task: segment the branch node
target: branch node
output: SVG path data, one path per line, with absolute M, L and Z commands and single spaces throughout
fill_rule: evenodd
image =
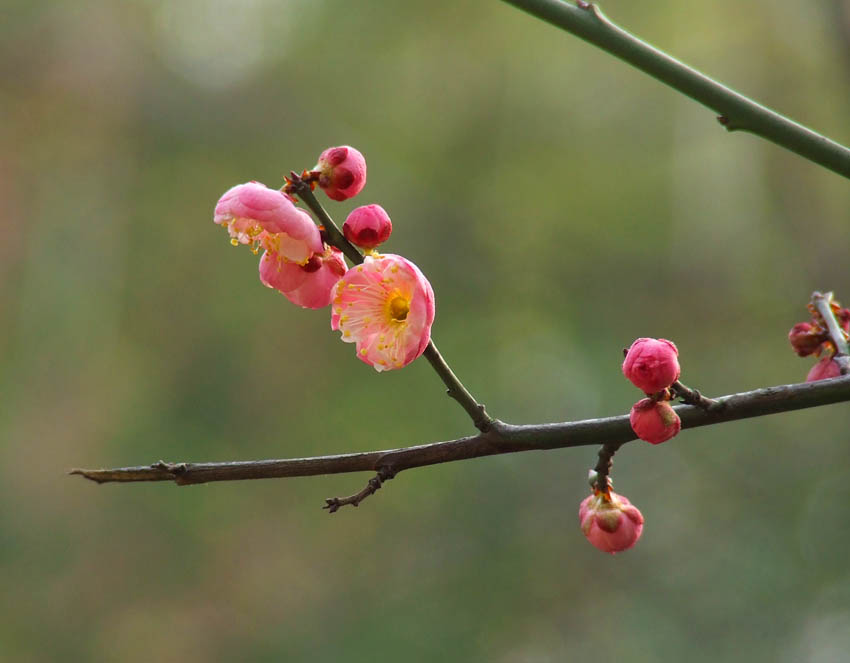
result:
M 188 469 L 185 462 L 177 463 L 170 463 L 160 460 L 159 461 L 151 465 L 151 468 L 165 471 L 176 476 L 180 476 L 186 473 Z

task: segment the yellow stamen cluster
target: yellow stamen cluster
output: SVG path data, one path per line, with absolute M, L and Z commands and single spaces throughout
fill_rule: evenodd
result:
M 408 299 L 400 295 L 397 295 L 388 301 L 388 313 L 391 320 L 397 322 L 405 321 L 410 309 L 410 303 Z

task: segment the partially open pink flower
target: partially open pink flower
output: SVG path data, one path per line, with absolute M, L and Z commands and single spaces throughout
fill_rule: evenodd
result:
M 333 287 L 348 269 L 341 251 L 332 247 L 326 247 L 324 253 L 316 253 L 303 265 L 288 261 L 277 253 L 268 250 L 263 254 L 259 267 L 260 280 L 266 286 L 277 289 L 293 303 L 300 306 L 313 309 L 321 308 L 330 305 Z
M 808 322 L 803 322 L 794 325 L 789 332 L 788 337 L 793 349 L 798 355 L 802 357 L 810 355 L 816 352 L 820 349 L 822 343 L 827 340 L 829 334 Z
M 366 256 L 364 263 L 350 269 L 334 287 L 331 328 L 342 331 L 342 341 L 356 343 L 357 357 L 379 371 L 396 369 L 407 365 L 423 353 L 428 344 L 435 311 L 434 293 L 428 281 L 414 264 L 397 254 Z
M 355 208 L 348 216 L 343 226 L 343 233 L 347 240 L 358 246 L 370 249 L 377 247 L 388 239 L 392 231 L 392 222 L 385 210 L 380 205 L 372 204 Z
M 318 184 L 332 200 L 343 201 L 356 195 L 365 187 L 367 170 L 365 159 L 359 151 L 349 146 L 340 146 L 326 149 L 320 156 L 314 170 L 319 172 Z
M 677 357 L 679 353 L 674 343 L 664 339 L 640 338 L 635 340 L 627 352 L 622 368 L 623 374 L 637 387 L 646 393 L 650 394 L 658 392 L 668 387 L 680 377 L 680 368 Z
M 630 417 L 630 425 L 638 438 L 653 444 L 658 444 L 666 441 L 677 435 L 681 428 L 681 420 L 667 401 L 654 402 L 652 399 L 646 398 L 635 403 L 631 410 Z
M 227 228 L 233 245 L 244 244 L 250 245 L 256 254 L 261 243 L 272 242 L 277 253 L 288 260 L 300 264 L 305 264 L 313 254 L 322 252 L 322 242 L 318 228 L 307 213 L 296 207 L 286 195 L 257 182 L 250 182 L 232 187 L 219 200 L 214 211 L 214 222 Z
M 614 553 L 629 549 L 638 541 L 642 533 L 644 519 L 639 510 L 625 497 L 610 491 L 607 495 L 601 491 L 591 495 L 581 502 L 579 512 L 581 529 L 591 544 L 604 552 Z
M 829 357 L 824 357 L 813 366 L 806 378 L 806 382 L 810 382 L 837 377 L 841 376 L 839 364 L 833 359 Z

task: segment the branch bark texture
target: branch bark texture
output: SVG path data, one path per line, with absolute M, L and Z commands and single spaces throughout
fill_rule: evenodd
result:
M 294 459 L 206 463 L 167 463 L 162 461 L 150 465 L 109 469 L 75 469 L 70 472 L 97 482 L 175 481 L 179 486 L 220 481 L 311 476 L 366 471 L 378 472 L 388 477 L 406 469 L 500 454 L 604 444 L 622 444 L 636 439 L 626 415 L 613 417 L 547 424 L 511 425 L 495 420 L 487 432 L 463 438 L 397 449 Z M 828 380 L 770 387 L 719 397 L 710 409 L 690 405 L 680 405 L 675 407 L 685 429 L 842 402 L 850 401 L 850 375 Z
M 560 28 L 623 60 L 672 88 L 688 96 L 716 112 L 720 122 L 728 131 L 741 130 L 755 134 L 850 179 L 850 149 L 807 128 L 725 86 L 632 35 L 613 23 L 593 4 L 582 2 L 577 6 L 558 0 L 503 0 L 508 3 Z

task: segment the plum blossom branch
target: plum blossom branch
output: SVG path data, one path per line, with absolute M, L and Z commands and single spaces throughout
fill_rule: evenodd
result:
M 636 439 L 627 415 L 597 419 L 545 424 L 513 425 L 494 421 L 487 431 L 469 437 L 397 449 L 294 459 L 206 463 L 166 463 L 161 461 L 150 465 L 109 469 L 75 469 L 70 472 L 99 483 L 116 482 L 173 481 L 180 486 L 220 481 L 311 476 L 365 471 L 397 473 L 406 469 L 500 454 L 604 444 L 622 444 Z M 681 420 L 683 429 L 850 401 L 850 375 L 832 379 L 770 387 L 715 398 L 720 406 L 706 409 L 690 405 L 679 405 L 674 408 Z
M 850 371 L 850 354 L 847 341 L 832 308 L 833 292 L 823 293 L 816 291 L 812 294 L 811 301 L 827 328 L 831 340 L 835 348 L 835 354 L 832 359 L 839 365 L 841 374 L 846 376 Z
M 560 28 L 623 60 L 672 88 L 690 97 L 719 114 L 718 120 L 728 131 L 741 130 L 755 134 L 850 179 L 850 149 L 819 134 L 740 94 L 666 54 L 627 32 L 609 20 L 594 4 L 582 1 L 575 6 L 561 0 L 503 0 L 508 3 Z
M 486 411 L 485 406 L 477 402 L 454 373 L 431 339 L 423 354 L 447 387 L 447 394 L 458 402 L 471 418 L 476 428 L 483 432 L 487 430 L 494 421 Z M 288 192 L 297 195 L 314 214 L 326 231 L 329 243 L 342 251 L 355 264 L 362 264 L 365 258 L 356 247 L 347 240 L 336 224 L 314 195 L 309 182 L 294 172 L 291 172 L 286 188 Z

